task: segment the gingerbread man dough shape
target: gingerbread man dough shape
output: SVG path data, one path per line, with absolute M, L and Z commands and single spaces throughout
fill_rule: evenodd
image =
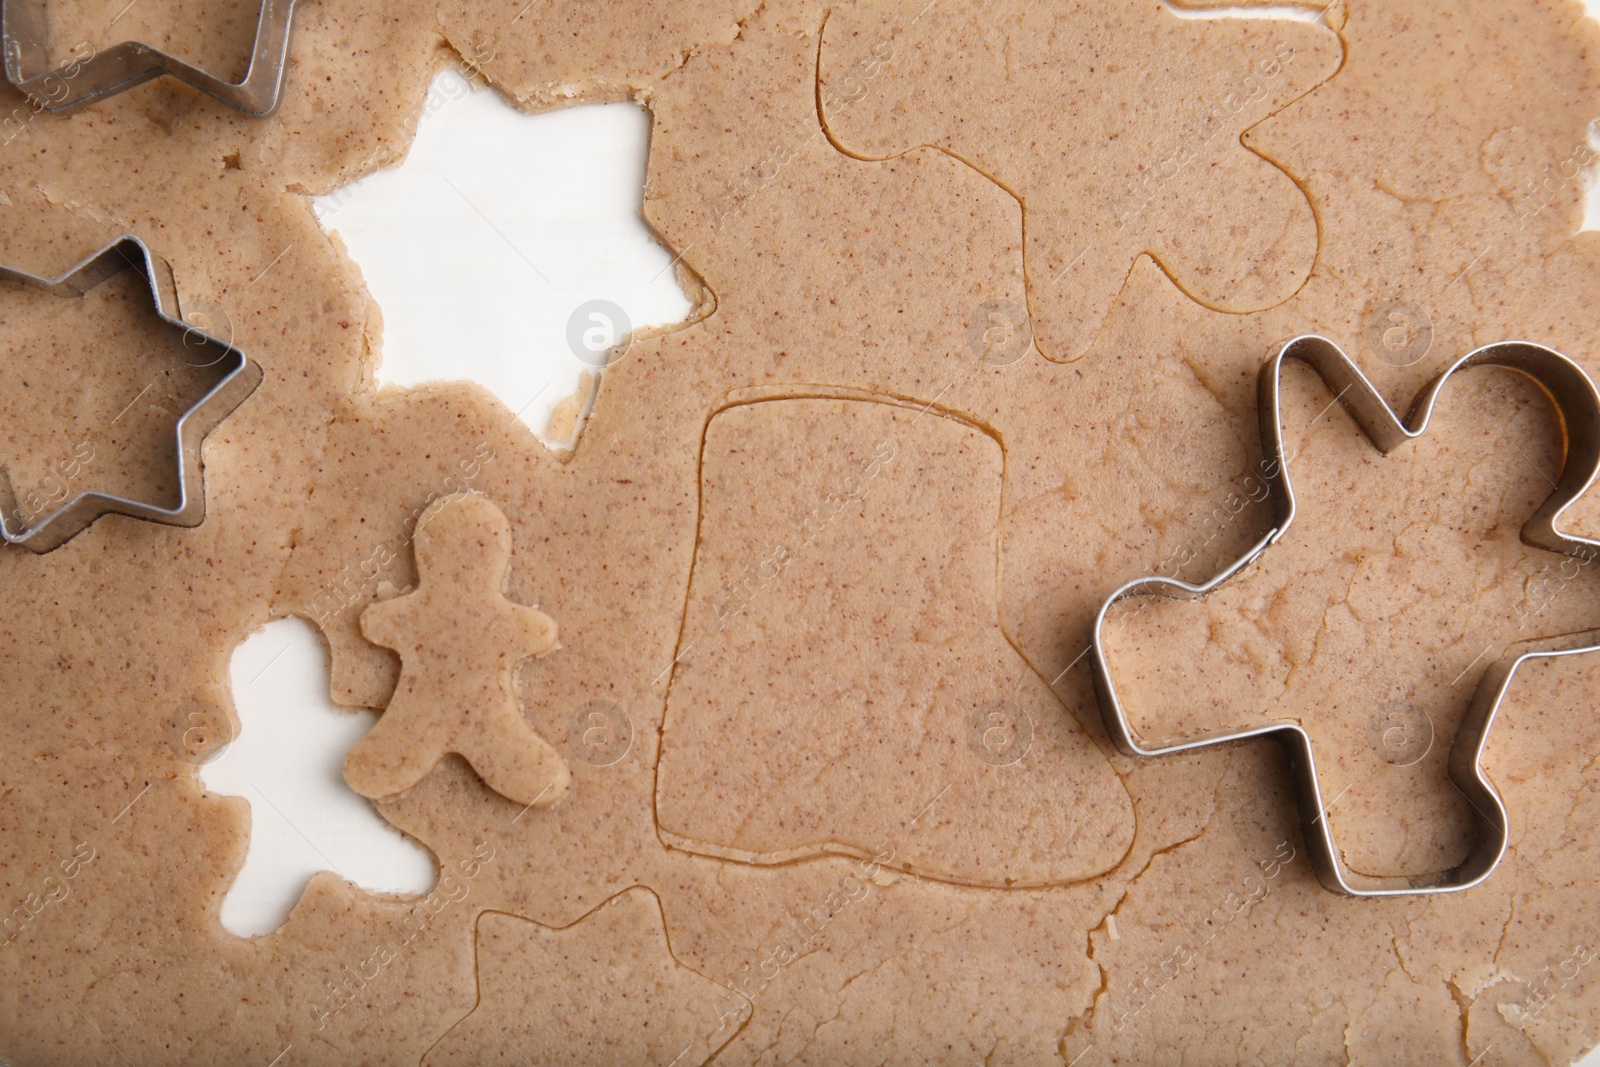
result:
M 485 496 L 473 493 L 447 498 L 431 507 L 418 522 L 413 546 L 419 581 L 414 591 L 372 604 L 361 614 L 361 629 L 368 640 L 399 652 L 402 668 L 397 689 L 375 727 L 353 747 L 344 764 L 345 780 L 359 793 L 374 798 L 400 793 L 421 781 L 447 752 L 462 755 L 493 790 L 520 804 L 545 806 L 559 799 L 571 780 L 566 762 L 529 724 L 520 712 L 512 671 L 520 660 L 550 652 L 558 645 L 555 621 L 536 609 L 509 601 L 502 593 L 512 548 L 510 524 L 498 507 Z

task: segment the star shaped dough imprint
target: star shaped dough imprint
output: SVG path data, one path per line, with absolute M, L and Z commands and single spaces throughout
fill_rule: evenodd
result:
M 1251 313 L 1288 300 L 1308 278 L 1318 249 L 1318 227 L 1306 197 L 1287 173 L 1240 142 L 1243 132 L 1333 75 L 1343 55 L 1339 38 L 1324 26 L 1274 19 L 1181 17 L 1160 2 L 1035 4 L 982 0 L 934 7 L 923 0 L 859 0 L 831 14 L 824 27 L 818 66 L 820 119 L 837 148 L 862 159 L 883 160 L 924 146 L 944 150 L 971 165 L 1013 193 L 1022 204 L 1029 311 L 1038 348 L 1053 361 L 1076 360 L 1090 348 L 1137 256 L 1149 253 L 1190 297 L 1216 310 Z
M 568 928 L 554 929 L 507 914 L 491 912 L 479 919 L 477 938 L 478 1002 L 423 1058 L 424 1067 L 529 1063 L 656 1064 L 690 1067 L 706 1062 L 741 1030 L 750 1010 L 746 999 L 680 963 L 672 954 L 660 902 L 650 890 L 635 887 L 613 898 Z
M 557 624 L 542 611 L 509 601 L 502 593 L 512 551 L 511 525 L 498 507 L 482 494 L 465 493 L 438 501 L 419 519 L 413 543 L 419 582 L 414 591 L 372 604 L 360 616 L 362 632 L 369 640 L 399 652 L 402 667 L 397 689 L 375 727 L 352 748 L 343 767 L 346 780 L 357 792 L 374 799 L 402 792 L 420 782 L 448 752 L 465 757 L 489 787 L 518 804 L 545 806 L 558 800 L 571 781 L 567 763 L 523 718 L 515 693 L 513 669 L 521 660 L 546 654 L 557 646 Z
M 1480 762 L 1494 718 L 1519 666 L 1529 660 L 1600 651 L 1591 633 L 1582 644 L 1546 642 L 1538 650 L 1509 653 L 1485 670 L 1456 733 L 1448 764 L 1450 778 L 1471 806 L 1478 837 L 1461 864 L 1443 873 L 1400 878 L 1372 878 L 1349 871 L 1333 841 L 1309 733 L 1298 721 L 1279 721 L 1170 744 L 1149 744 L 1134 731 L 1117 689 L 1104 642 L 1107 620 L 1114 607 L 1127 598 L 1149 596 L 1188 600 L 1202 598 L 1248 567 L 1287 533 L 1297 511 L 1282 434 L 1280 386 L 1285 361 L 1306 362 L 1329 386 L 1368 439 L 1384 454 L 1425 433 L 1442 387 L 1458 371 L 1483 365 L 1513 369 L 1536 382 L 1555 403 L 1566 435 L 1561 470 L 1549 495 L 1522 527 L 1522 540 L 1528 545 L 1588 561 L 1600 553 L 1600 542 L 1561 533 L 1556 525 L 1563 512 L 1586 491 L 1600 470 L 1600 396 L 1584 370 L 1559 352 L 1534 343 L 1514 341 L 1487 345 L 1468 353 L 1436 377 L 1418 395 L 1403 422 L 1349 357 L 1332 341 L 1309 334 L 1287 342 L 1262 370 L 1259 385 L 1263 470 L 1275 519 L 1273 527 L 1239 559 L 1202 585 L 1162 576 L 1147 576 L 1127 583 L 1108 596 L 1096 617 L 1093 633 L 1093 679 L 1108 734 L 1118 749 L 1129 756 L 1159 756 L 1221 744 L 1269 738 L 1279 740 L 1289 758 L 1305 840 L 1318 878 L 1328 889 L 1357 897 L 1461 891 L 1483 882 L 1495 870 L 1507 847 L 1508 812 Z

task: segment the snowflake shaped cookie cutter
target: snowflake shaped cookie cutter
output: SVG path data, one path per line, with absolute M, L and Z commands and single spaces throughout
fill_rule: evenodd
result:
M 1244 570 L 1287 533 L 1297 510 L 1282 435 L 1280 398 L 1282 365 L 1291 359 L 1307 364 L 1321 377 L 1373 445 L 1384 455 L 1426 432 L 1440 391 L 1457 370 L 1492 365 L 1520 372 L 1547 392 L 1560 419 L 1564 443 L 1561 471 L 1550 494 L 1521 528 L 1522 540 L 1531 546 L 1588 560 L 1600 553 L 1600 541 L 1564 535 L 1556 525 L 1564 511 L 1587 490 L 1600 471 L 1600 395 L 1584 369 L 1563 354 L 1533 342 L 1509 341 L 1482 346 L 1461 357 L 1419 392 L 1403 422 L 1352 360 L 1331 339 L 1304 334 L 1287 342 L 1260 372 L 1258 413 L 1266 478 L 1274 519 L 1272 528 L 1242 556 L 1210 580 L 1198 585 L 1160 576 L 1143 576 L 1119 587 L 1105 600 L 1094 621 L 1092 670 L 1098 702 L 1111 741 L 1125 756 L 1148 757 L 1175 754 L 1217 745 L 1268 739 L 1280 741 L 1288 758 L 1305 840 L 1317 878 L 1329 890 L 1358 898 L 1458 892 L 1480 884 L 1492 874 L 1508 848 L 1508 811 L 1482 766 L 1482 756 L 1497 713 L 1518 668 L 1529 660 L 1570 656 L 1600 650 L 1600 642 L 1508 654 L 1485 669 L 1460 725 L 1448 760 L 1449 777 L 1471 805 L 1478 839 L 1463 863 L 1444 873 L 1410 878 L 1375 878 L 1353 874 L 1342 863 L 1329 826 L 1309 734 L 1297 721 L 1279 721 L 1165 745 L 1148 743 L 1133 730 L 1117 692 L 1103 639 L 1107 615 L 1119 601 L 1145 596 L 1198 600 Z
M 123 41 L 103 51 L 92 50 L 61 66 L 52 66 L 49 51 L 49 21 L 46 0 L 5 0 L 0 6 L 0 38 L 3 42 L 6 79 L 54 114 L 68 112 L 167 74 L 253 118 L 269 115 L 276 109 L 285 72 L 295 0 L 262 0 L 248 70 L 240 82 L 231 82 L 139 41 Z
M 9 474 L 0 466 L 0 539 L 43 554 L 70 540 L 104 514 L 118 514 L 184 528 L 198 526 L 205 516 L 200 450 L 205 436 L 253 392 L 262 379 L 262 371 L 240 349 L 181 320 L 171 267 L 135 236 L 125 234 L 53 280 L 0 266 L 0 282 L 20 283 L 58 296 L 79 297 L 127 269 L 137 271 L 149 285 L 157 315 L 167 324 L 183 332 L 182 344 L 207 353 L 210 358 L 195 365 L 225 368 L 223 376 L 177 419 L 176 452 L 178 460 L 178 501 L 172 508 L 98 491 L 81 491 L 38 519 L 12 524 L 12 516 L 20 516 Z

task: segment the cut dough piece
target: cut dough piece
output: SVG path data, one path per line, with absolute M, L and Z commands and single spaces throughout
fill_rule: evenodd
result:
M 520 805 L 553 804 L 571 783 L 565 760 L 528 724 L 520 709 L 512 674 L 520 661 L 549 653 L 557 644 L 557 623 L 541 611 L 506 599 L 503 592 L 512 551 L 512 529 L 504 513 L 484 494 L 466 493 L 441 498 L 419 519 L 413 543 L 419 582 L 414 591 L 369 605 L 361 615 L 361 630 L 369 640 L 399 652 L 402 668 L 399 684 L 378 724 L 354 746 L 344 764 L 345 779 L 359 792 L 370 797 L 389 796 L 410 788 L 427 775 L 446 753 L 462 754 L 490 787 Z
M 1002 452 L 997 442 L 973 426 L 920 408 L 855 400 L 790 398 L 732 407 L 710 421 L 703 453 L 701 526 L 679 658 L 669 693 L 658 787 L 657 815 L 668 843 L 721 856 L 775 863 L 827 851 L 864 856 L 889 846 L 894 866 L 943 880 L 999 886 L 1058 884 L 1099 874 L 1120 860 L 1132 836 L 1131 805 L 1105 757 L 1003 637 L 997 623 L 995 583 Z
M 1137 255 L 1150 252 L 1192 298 L 1220 310 L 1243 312 L 1267 308 L 1291 297 L 1310 275 L 1319 240 L 1311 206 L 1288 174 L 1240 144 L 1241 133 L 1335 73 L 1343 52 L 1331 30 L 1294 21 L 1179 18 L 1155 0 L 1113 7 L 1084 3 L 1065 7 L 989 2 L 929 13 L 921 0 L 862 0 L 831 15 L 825 28 L 819 65 L 821 116 L 835 143 L 849 153 L 879 160 L 922 146 L 937 147 L 967 161 L 1014 193 L 1023 204 L 1029 304 L 1036 341 L 1048 358 L 1076 360 L 1090 347 Z
M 677 962 L 671 954 L 659 900 L 647 890 L 635 889 L 616 896 L 571 928 L 557 930 L 504 914 L 488 913 L 479 921 L 477 939 L 479 1002 L 423 1059 L 425 1067 L 529 1063 L 669 1064 L 681 1067 L 703 1064 L 736 1034 L 748 1012 L 747 1001 Z

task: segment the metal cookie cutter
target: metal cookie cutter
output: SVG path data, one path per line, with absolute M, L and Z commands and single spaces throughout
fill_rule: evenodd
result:
M 1289 759 L 1304 836 L 1317 877 L 1330 890 L 1359 898 L 1461 891 L 1483 882 L 1495 869 L 1507 849 L 1507 810 L 1480 763 L 1489 732 L 1517 668 L 1526 661 L 1600 651 L 1597 643 L 1510 654 L 1486 668 L 1456 734 L 1448 765 L 1450 778 L 1472 806 L 1478 836 L 1474 848 L 1459 866 L 1441 874 L 1409 878 L 1371 878 L 1353 874 L 1344 867 L 1331 835 L 1309 735 L 1298 722 L 1282 721 L 1169 745 L 1148 745 L 1133 731 L 1115 688 L 1102 637 L 1107 615 L 1114 604 L 1131 597 L 1154 596 L 1191 600 L 1203 597 L 1246 568 L 1289 531 L 1296 509 L 1282 437 L 1280 395 L 1282 365 L 1290 359 L 1306 363 L 1321 376 L 1372 443 L 1385 454 L 1426 431 L 1439 393 L 1453 374 L 1469 367 L 1496 366 L 1518 371 L 1542 387 L 1558 410 L 1564 435 L 1564 456 L 1555 489 L 1521 529 L 1525 544 L 1588 560 L 1600 553 L 1600 541 L 1568 536 L 1555 528 L 1561 514 L 1590 486 L 1600 468 L 1600 398 L 1590 377 L 1568 357 L 1536 343 L 1512 341 L 1487 345 L 1470 352 L 1436 377 L 1418 394 L 1404 423 L 1337 344 L 1314 334 L 1289 340 L 1262 370 L 1259 381 L 1259 423 L 1274 526 L 1238 560 L 1201 586 L 1159 576 L 1138 578 L 1113 591 L 1097 614 L 1093 634 L 1093 677 L 1102 715 L 1112 742 L 1124 755 L 1149 757 L 1184 752 L 1215 745 L 1270 738 L 1280 741 Z
M 19 282 L 59 296 L 84 296 L 96 286 L 126 270 L 135 270 L 149 283 L 158 317 L 183 332 L 183 344 L 204 354 L 205 360 L 195 365 L 225 367 L 224 376 L 178 419 L 176 430 L 179 499 L 176 507 L 168 508 L 100 492 L 79 492 L 35 524 L 23 525 L 8 472 L 0 468 L 0 534 L 6 542 L 44 553 L 59 547 L 104 514 L 120 514 L 173 526 L 193 527 L 203 522 L 205 511 L 199 448 L 206 435 L 253 392 L 262 379 L 262 370 L 234 346 L 188 324 L 179 317 L 176 290 L 169 264 L 152 254 L 139 238 L 125 234 L 54 280 L 0 266 L 0 281 Z
M 241 82 L 229 82 L 148 45 L 130 40 L 55 68 L 50 63 L 47 0 L 0 0 L 0 38 L 3 42 L 6 79 L 56 114 L 70 111 L 168 74 L 249 116 L 266 116 L 276 110 L 285 70 L 295 0 L 262 0 L 248 71 Z

